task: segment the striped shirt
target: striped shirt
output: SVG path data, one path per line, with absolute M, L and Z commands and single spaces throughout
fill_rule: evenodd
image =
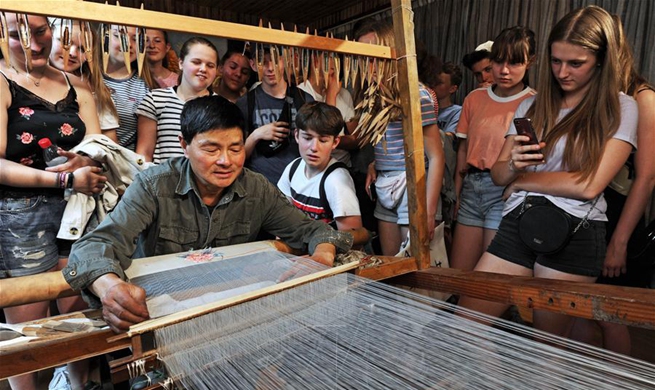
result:
M 117 130 L 117 134 L 120 145 L 134 151 L 136 147 L 137 123 L 137 119 L 135 112 L 138 105 L 148 92 L 149 90 L 145 82 L 134 73 L 129 79 L 114 79 L 102 74 L 105 84 L 111 92 L 111 96 L 117 111 L 119 118 L 119 126 Z
M 146 95 L 136 110 L 136 115 L 143 116 L 154 120 L 157 124 L 156 142 L 153 155 L 153 163 L 159 164 L 169 158 L 180 156 L 185 156 L 178 137 L 181 133 L 180 124 L 180 117 L 185 102 L 178 97 L 174 88 L 169 86 L 169 88 L 157 89 L 153 90 Z
M 376 169 L 380 171 L 405 171 L 404 141 L 402 121 L 389 122 L 384 136 L 381 141 L 374 146 Z M 421 84 L 419 89 L 421 105 L 422 126 L 425 127 L 437 123 L 437 119 L 432 98 L 427 90 Z

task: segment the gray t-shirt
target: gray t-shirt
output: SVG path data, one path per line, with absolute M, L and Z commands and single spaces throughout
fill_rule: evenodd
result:
M 288 164 L 295 159 L 300 156 L 297 144 L 292 133 L 289 137 L 290 144 L 286 148 L 269 157 L 263 155 L 258 152 L 256 148 L 251 155 L 247 163 L 248 168 L 265 176 L 272 184 L 276 185 L 283 171 Z M 264 90 L 260 84 L 255 90 L 255 104 L 252 121 L 253 128 L 248 130 L 251 132 L 260 127 L 278 120 L 281 115 L 284 104 L 286 99 L 270 96 Z M 248 95 L 246 94 L 237 100 L 236 104 L 242 112 L 246 122 L 251 121 L 248 117 Z M 295 129 L 295 118 L 297 113 L 295 104 L 291 104 L 291 129 Z M 304 102 L 309 102 L 314 101 L 310 95 L 303 91 L 299 91 L 305 98 Z
M 637 130 L 638 110 L 636 102 L 631 98 L 622 93 L 619 95 L 621 107 L 621 122 L 613 138 L 627 142 L 636 148 L 637 142 Z M 579 218 L 584 218 L 592 206 L 594 200 L 587 201 L 532 192 L 527 195 L 543 196 L 549 200 L 558 207 Z M 566 137 L 561 137 L 544 163 L 536 167 L 536 172 L 549 172 L 566 171 L 562 164 L 564 150 L 566 143 Z M 602 193 L 589 215 L 588 220 L 607 221 L 606 213 L 607 205 Z M 526 194 L 525 190 L 511 194 L 504 206 L 503 215 L 507 214 L 522 203 Z M 536 97 L 530 97 L 521 103 L 515 112 L 515 118 L 523 117 Z M 512 121 L 506 136 L 518 134 Z M 571 109 L 562 109 L 559 114 L 558 121 L 562 119 Z

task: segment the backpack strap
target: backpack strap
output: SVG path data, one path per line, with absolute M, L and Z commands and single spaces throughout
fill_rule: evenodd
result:
M 287 96 L 292 96 L 293 100 L 294 107 L 296 110 L 297 113 L 306 102 L 306 99 L 304 94 L 303 91 L 298 88 L 294 85 L 290 85 L 288 88 L 287 92 Z
M 248 134 L 255 129 L 254 126 L 253 116 L 255 107 L 255 98 L 256 88 L 247 92 L 247 117 L 245 118 L 246 134 Z
M 290 168 L 289 173 L 288 179 L 290 184 L 292 179 L 302 159 L 301 157 L 297 157 L 291 164 L 292 164 Z
M 346 164 L 340 161 L 338 161 L 333 164 L 328 166 L 324 172 L 319 185 L 319 195 L 320 201 L 327 215 L 333 220 L 333 213 L 326 196 L 325 187 L 325 182 L 330 173 L 339 168 L 344 168 L 348 172 L 348 168 Z

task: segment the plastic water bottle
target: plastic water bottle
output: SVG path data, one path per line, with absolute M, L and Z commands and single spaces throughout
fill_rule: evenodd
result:
M 58 149 L 55 143 L 54 145 L 49 138 L 44 138 L 38 141 L 39 146 L 43 149 L 43 155 L 46 165 L 50 167 L 59 165 L 67 162 L 67 157 L 58 155 L 57 151 Z

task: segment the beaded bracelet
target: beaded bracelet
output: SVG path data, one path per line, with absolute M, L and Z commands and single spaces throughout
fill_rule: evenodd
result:
M 66 185 L 66 173 L 62 172 L 58 172 L 60 173 L 57 173 L 57 180 L 58 188 L 64 189 Z

